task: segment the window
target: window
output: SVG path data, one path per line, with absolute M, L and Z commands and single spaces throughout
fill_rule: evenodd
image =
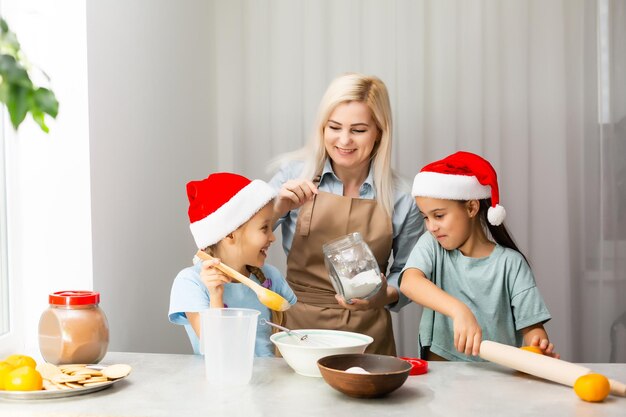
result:
M 19 128 L 19 138 L 8 119 L 6 107 L 0 106 L 4 113 L 0 123 L 0 150 L 5 157 L 0 156 L 0 192 L 0 255 L 0 282 L 0 358 L 18 352 L 34 355 L 38 352 L 37 330 L 40 314 L 47 306 L 48 293 L 65 289 L 93 288 L 91 241 L 91 223 L 87 71 L 86 2 L 52 2 L 45 0 L 0 0 L 0 11 L 17 35 L 23 50 L 34 67 L 44 69 L 50 77 L 50 84 L 44 78 L 38 78 L 36 83 L 53 89 L 62 105 L 61 110 L 63 117 L 53 121 L 48 119 L 50 134 L 43 133 L 29 116 Z M 38 262 L 32 262 L 32 250 L 38 247 L 47 248 L 38 253 Z M 46 265 L 45 273 L 41 273 L 40 263 Z M 35 70 L 33 76 L 41 76 Z
M 2 123 L 2 128 L 0 128 L 0 337 L 8 333 L 9 329 L 9 293 L 8 270 L 7 232 L 6 201 L 5 161 L 4 134 L 4 127 L 7 123 Z M 5 120 L 5 110 L 0 107 L 0 120 Z

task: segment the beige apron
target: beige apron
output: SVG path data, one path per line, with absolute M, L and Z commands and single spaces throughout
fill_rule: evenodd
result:
M 351 311 L 340 306 L 335 299 L 335 293 L 325 266 L 322 245 L 334 239 L 353 232 L 359 232 L 370 247 L 378 262 L 381 271 L 385 273 L 392 248 L 392 226 L 391 219 L 383 210 L 375 200 L 346 197 L 320 191 L 313 200 L 301 206 L 292 245 L 287 260 L 287 279 L 299 301 L 285 312 L 284 326 L 292 329 L 317 328 L 350 331 L 366 334 L 374 337 L 374 341 L 365 352 L 392 355 L 396 354 L 390 311 L 384 308 L 359 311 Z

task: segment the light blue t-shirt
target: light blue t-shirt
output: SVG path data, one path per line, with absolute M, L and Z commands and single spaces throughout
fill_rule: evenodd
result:
M 392 244 L 393 261 L 386 276 L 388 285 L 398 290 L 399 298 L 398 302 L 391 306 L 391 310 L 396 311 L 409 303 L 408 298 L 399 291 L 398 277 L 411 250 L 419 237 L 424 232 L 423 220 L 413 198 L 407 190 L 403 190 L 399 180 L 394 195 L 394 201 L 392 217 L 392 227 L 393 231 Z M 299 208 L 289 212 L 275 224 L 275 228 L 281 225 L 282 231 L 282 241 L 285 254 L 288 255 L 293 241 L 299 212 Z M 343 184 L 334 172 L 329 159 L 327 159 L 324 166 L 318 188 L 319 190 L 337 195 L 343 195 Z M 303 161 L 291 161 L 283 166 L 268 183 L 277 190 L 288 180 L 299 178 L 304 166 Z M 376 199 L 376 192 L 372 170 L 371 168 L 359 191 L 359 198 L 364 199 Z
M 497 244 L 489 256 L 482 258 L 472 258 L 464 256 L 458 249 L 449 251 L 443 248 L 430 233 L 425 233 L 414 247 L 402 272 L 412 268 L 419 269 L 432 282 L 447 293 L 458 299 L 470 308 L 482 329 L 483 340 L 490 340 L 513 346 L 522 346 L 523 336 L 519 330 L 532 325 L 548 321 L 551 317 L 536 285 L 533 274 L 528 264 L 520 253 Z M 420 347 L 430 346 L 432 352 L 446 359 L 456 361 L 481 361 L 479 357 L 467 356 L 457 351 L 454 345 L 453 319 L 424 307 L 419 330 Z
M 200 275 L 202 262 L 197 262 L 194 266 L 186 268 L 179 273 L 173 283 L 170 298 L 169 319 L 172 323 L 184 325 L 193 348 L 194 354 L 200 354 L 199 340 L 184 312 L 198 312 L 210 308 L 210 302 L 209 291 L 202 281 Z M 271 321 L 271 311 L 259 301 L 254 291 L 241 283 L 225 283 L 223 299 L 225 307 L 254 309 L 260 312 L 259 319 L 265 319 Z M 292 305 L 298 300 L 280 272 L 273 266 L 265 264 L 261 269 L 266 278 L 263 286 L 281 295 Z M 274 356 L 274 350 L 270 340 L 271 328 L 267 325 L 257 325 L 257 329 L 255 349 L 255 356 Z M 250 274 L 249 278 L 258 283 L 260 282 L 254 274 Z

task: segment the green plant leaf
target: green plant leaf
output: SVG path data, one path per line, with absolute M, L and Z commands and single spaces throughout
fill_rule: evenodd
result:
M 35 86 L 29 77 L 30 64 L 20 49 L 20 45 L 15 34 L 11 32 L 6 21 L 0 18 L 0 102 L 5 103 L 8 109 L 12 125 L 17 130 L 19 126 L 24 120 L 29 111 L 34 120 L 44 132 L 50 131 L 45 123 L 45 115 L 47 114 L 54 118 L 57 116 L 59 104 L 53 92 L 49 89 Z M 49 80 L 46 73 L 42 73 Z
M 0 74 L 0 103 L 7 103 L 9 99 L 9 83 L 4 82 L 2 81 L 2 77 Z
M 32 88 L 32 82 L 27 72 L 16 60 L 12 55 L 0 54 L 0 75 L 2 78 L 2 82 L 7 82 L 11 84 L 18 84 L 28 88 Z
M 8 25 L 4 19 L 0 19 L 0 52 L 5 53 L 9 53 L 17 58 L 17 55 L 20 49 L 19 43 L 14 33 L 10 31 Z
M 40 111 L 36 110 L 31 110 L 31 114 L 33 119 L 40 127 L 45 133 L 49 133 L 49 129 L 45 123 L 45 120 L 44 113 Z
M 43 112 L 53 117 L 53 118 L 57 116 L 58 112 L 58 108 L 59 104 L 54 94 L 51 90 L 42 87 L 38 88 L 34 91 L 34 101 L 37 107 Z
M 22 86 L 18 85 L 12 85 L 10 88 L 10 94 L 12 98 L 7 104 L 8 109 L 10 117 L 12 124 L 16 130 L 25 118 L 28 110 L 28 89 Z

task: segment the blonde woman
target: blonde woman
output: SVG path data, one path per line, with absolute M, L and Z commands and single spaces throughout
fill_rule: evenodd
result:
M 398 309 L 409 302 L 398 290 L 398 278 L 412 247 L 423 230 L 422 220 L 406 185 L 402 185 L 391 169 L 392 127 L 390 103 L 387 90 L 383 82 L 376 77 L 350 73 L 338 77 L 330 84 L 321 101 L 312 139 L 304 149 L 280 157 L 273 165 L 281 168 L 268 183 L 279 191 L 274 206 L 275 225 L 282 227 L 283 247 L 287 256 L 287 279 L 299 300 L 285 315 L 285 326 L 292 328 L 321 328 L 347 330 L 367 334 L 375 338 L 368 352 L 392 355 L 396 353 L 389 308 Z M 359 232 L 373 251 L 382 272 L 388 273 L 380 291 L 369 300 L 359 299 L 345 300 L 335 294 L 323 261 L 322 244 L 352 232 Z M 393 253 L 393 262 L 388 269 L 389 259 Z

